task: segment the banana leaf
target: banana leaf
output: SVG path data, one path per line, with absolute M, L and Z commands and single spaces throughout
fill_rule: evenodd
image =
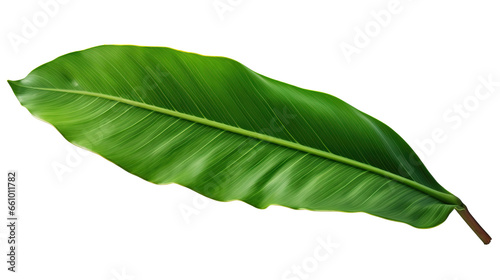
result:
M 129 172 L 155 184 L 177 183 L 218 201 L 240 200 L 260 209 L 277 204 L 291 208 L 324 211 L 364 212 L 387 219 L 406 223 L 417 228 L 429 228 L 441 224 L 455 208 L 486 245 L 491 239 L 470 214 L 461 200 L 441 186 L 432 176 L 408 144 L 387 125 L 329 94 L 299 88 L 264 76 L 229 58 L 204 56 L 162 47 L 145 47 L 122 45 L 105 45 L 67 54 L 36 68 L 24 80 L 8 81 L 19 101 L 34 116 L 53 125 L 68 141 L 98 154 Z

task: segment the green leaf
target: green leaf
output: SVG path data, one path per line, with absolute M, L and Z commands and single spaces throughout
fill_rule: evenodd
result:
M 37 68 L 22 80 L 9 82 L 19 101 L 35 116 L 53 125 L 70 142 L 99 154 L 129 172 L 156 184 L 178 183 L 206 196 L 221 201 L 242 200 L 258 208 L 264 208 L 273 204 L 292 208 L 327 211 L 364 212 L 388 219 L 403 222 L 419 228 L 433 227 L 443 222 L 453 209 L 468 212 L 460 200 L 437 183 L 405 141 L 386 125 L 331 95 L 303 89 L 265 77 L 230 59 L 222 57 L 208 57 L 167 48 L 107 45 L 67 54 Z

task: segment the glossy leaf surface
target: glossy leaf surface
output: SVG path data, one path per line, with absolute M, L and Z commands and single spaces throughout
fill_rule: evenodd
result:
M 177 183 L 219 201 L 241 200 L 261 209 L 274 204 L 297 209 L 356 212 L 361 211 L 421 228 L 433 227 L 443 222 L 453 209 L 464 209 L 461 201 L 437 183 L 405 141 L 386 125 L 333 96 L 300 88 L 265 77 L 230 59 L 222 57 L 210 57 L 159 47 L 118 46 L 107 45 L 67 54 L 37 68 L 21 81 L 8 81 L 20 102 L 35 116 L 55 126 L 68 141 L 97 153 L 131 173 L 156 184 Z

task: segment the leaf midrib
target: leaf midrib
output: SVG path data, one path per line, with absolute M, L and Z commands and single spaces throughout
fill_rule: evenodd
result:
M 129 105 L 161 113 L 227 131 L 241 135 L 269 142 L 278 145 L 297 150 L 345 164 L 359 169 L 366 170 L 380 176 L 389 178 L 420 191 L 436 199 L 445 203 L 459 206 L 463 204 L 456 196 L 438 191 L 419 183 L 388 171 L 351 159 L 335 154 L 282 139 L 218 122 L 188 114 L 124 98 L 105 94 L 78 90 L 46 88 L 34 87 L 22 85 L 17 81 L 9 81 L 9 83 L 14 83 L 18 86 L 37 90 L 78 94 L 102 98 L 119 102 Z

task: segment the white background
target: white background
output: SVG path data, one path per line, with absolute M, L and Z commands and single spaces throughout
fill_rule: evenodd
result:
M 249 0 L 133 1 L 61 1 L 48 9 L 43 7 L 49 0 L 2 1 L 0 8 L 1 32 L 0 104 L 1 108 L 1 179 L 9 169 L 19 170 L 19 252 L 18 273 L 9 273 L 5 262 L 7 229 L 2 221 L 0 229 L 0 279 L 104 279 L 108 280 L 203 279 L 431 279 L 435 280 L 500 279 L 499 214 L 500 86 L 493 87 L 490 95 L 480 101 L 473 95 L 482 78 L 500 81 L 500 3 L 496 1 L 392 1 L 384 0 L 346 1 Z M 391 126 L 419 152 L 430 171 L 443 186 L 461 198 L 493 239 L 490 245 L 484 246 L 455 211 L 443 225 L 425 230 L 360 213 L 298 211 L 276 206 L 261 211 L 241 202 L 225 203 L 207 200 L 190 190 L 178 185 L 157 186 L 133 176 L 95 154 L 79 155 L 80 150 L 65 141 L 53 127 L 32 117 L 17 101 L 6 81 L 22 79 L 34 68 L 63 54 L 102 44 L 128 44 L 166 46 L 197 53 L 230 57 L 267 76 L 302 87 L 332 94 Z M 322 249 L 318 240 L 330 239 L 336 247 L 318 261 L 315 252 Z M 62 163 L 72 169 L 59 178 L 52 167 Z M 5 218 L 7 211 L 5 190 L 1 192 L 0 216 Z M 386 14 L 392 14 L 382 25 L 374 20 L 374 14 Z M 355 55 L 345 56 L 341 46 L 357 47 Z M 300 276 L 290 271 L 295 265 L 306 271 Z M 368 26 L 370 34 L 363 44 L 359 30 L 364 33 Z M 466 117 L 455 112 L 466 102 Z M 231 6 L 227 11 L 214 9 L 214 4 Z M 443 136 L 436 141 L 428 139 L 440 131 Z M 192 215 L 186 218 L 180 209 L 190 209 Z M 37 30 L 28 30 L 31 23 Z

